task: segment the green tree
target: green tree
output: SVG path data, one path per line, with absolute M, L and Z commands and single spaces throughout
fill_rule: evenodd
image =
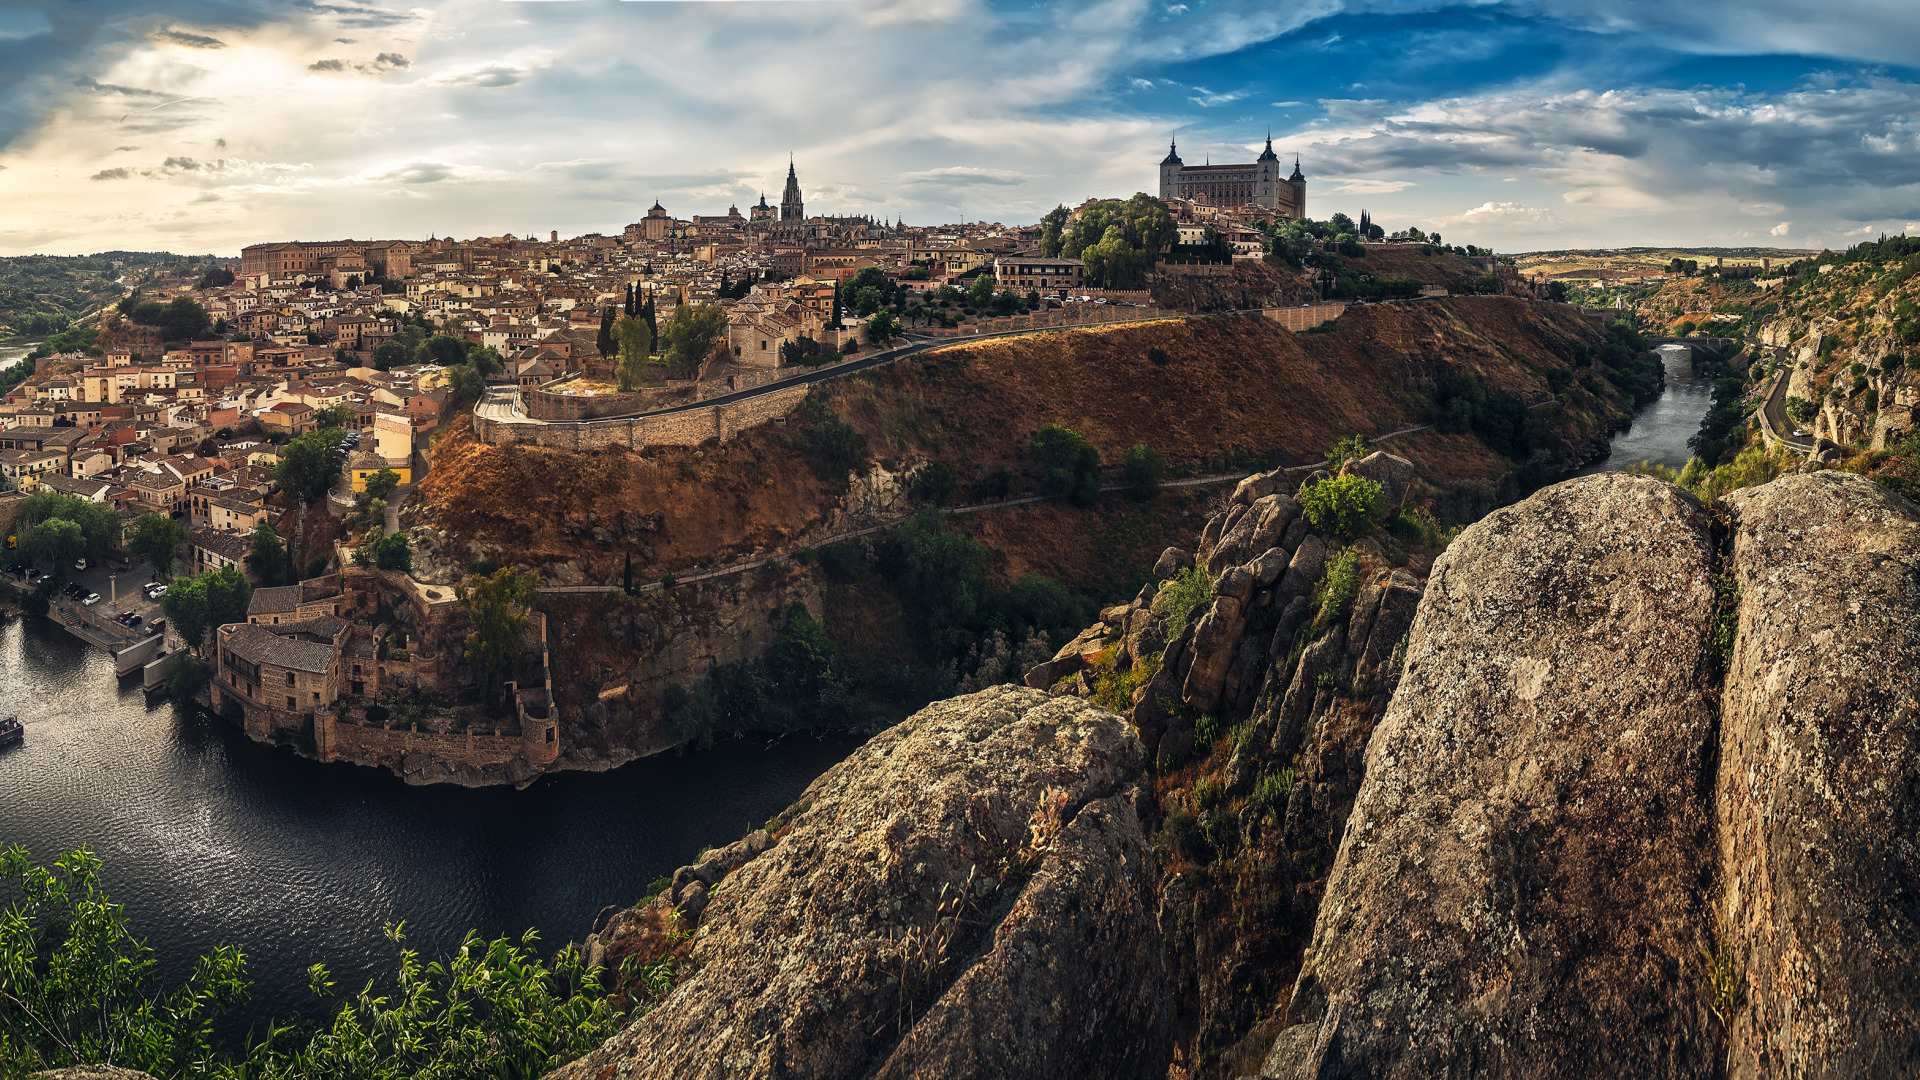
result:
M 1062 255 L 1082 260 L 1089 283 L 1104 288 L 1126 288 L 1138 285 L 1142 276 L 1158 259 L 1160 254 L 1177 239 L 1178 229 L 1164 203 L 1141 192 L 1129 200 L 1099 200 L 1084 206 L 1065 234 Z
M 213 1020 L 248 993 L 240 951 L 224 946 L 200 960 L 185 983 L 167 992 L 157 986 L 155 953 L 131 934 L 123 907 L 110 901 L 100 881 L 101 861 L 85 847 L 68 854 L 48 869 L 32 865 L 23 846 L 0 849 L 0 878 L 9 900 L 0 937 L 0 1076 L 24 1076 L 39 1070 L 108 1062 L 164 1076 L 177 1076 L 214 1055 Z
M 285 547 L 276 532 L 265 524 L 261 524 L 252 531 L 250 538 L 250 548 L 246 560 L 247 567 L 259 580 L 263 586 L 276 586 L 281 584 L 288 568 Z
M 652 341 L 659 341 L 659 332 L 654 293 L 648 292 L 638 314 L 646 322 Z
M 841 281 L 835 279 L 831 314 L 828 326 L 833 329 L 843 329 L 843 309 Z
M 471 365 L 463 363 L 448 369 L 448 385 L 450 400 L 456 405 L 476 400 L 484 393 L 486 388 L 485 375 Z
M 391 468 L 381 468 L 367 476 L 363 481 L 365 492 L 370 499 L 388 499 L 400 484 L 400 475 Z
M 614 308 L 610 305 L 603 310 L 597 338 L 597 349 L 602 357 L 610 357 L 614 355 L 616 347 L 613 330 L 616 319 Z
M 1309 524 L 1316 532 L 1343 537 L 1356 537 L 1372 530 L 1376 513 L 1380 509 L 1384 495 L 1381 484 L 1364 477 L 1350 474 L 1322 480 L 1303 489 L 1300 496 L 1301 509 Z
M 626 316 L 615 322 L 612 332 L 618 352 L 617 383 L 620 392 L 634 392 L 647 385 L 646 367 L 652 353 L 653 339 L 646 322 L 637 316 Z
M 81 529 L 87 555 L 97 558 L 119 543 L 122 535 L 122 519 L 117 509 L 44 488 L 22 502 L 16 524 L 24 541 L 25 530 L 45 521 L 56 518 L 74 523 Z
M 411 552 L 407 534 L 400 532 L 396 532 L 381 539 L 374 544 L 373 562 L 379 569 L 406 573 L 411 571 Z
M 245 621 L 253 587 L 238 569 L 228 566 L 178 580 L 171 585 L 161 603 L 175 630 L 190 647 L 198 649 L 209 630 L 221 626 Z
M 172 573 L 179 549 L 188 539 L 187 529 L 179 522 L 166 515 L 147 513 L 136 519 L 125 545 L 129 554 L 150 561 L 156 573 L 164 576 Z
M 51 578 L 64 581 L 72 572 L 72 563 L 87 552 L 86 538 L 78 523 L 62 518 L 50 518 L 26 529 L 19 542 L 19 549 L 31 562 L 52 564 Z
M 344 428 L 353 423 L 355 418 L 355 412 L 351 405 L 343 403 L 336 403 L 317 410 L 314 415 L 315 425 L 320 428 Z
M 1160 490 L 1165 472 L 1165 461 L 1159 453 L 1145 444 L 1135 444 L 1126 451 L 1123 461 L 1124 482 L 1135 496 L 1142 499 L 1149 498 Z
M 675 309 L 661 330 L 660 341 L 667 366 L 683 378 L 695 378 L 727 330 L 729 319 L 725 309 L 712 304 L 683 304 Z
M 1060 254 L 1064 243 L 1064 232 L 1070 212 L 1062 205 L 1057 205 L 1054 209 L 1047 212 L 1041 219 L 1041 252 L 1048 258 L 1056 257 Z
M 376 370 L 385 371 L 405 365 L 412 359 L 412 351 L 405 343 L 395 340 L 388 340 L 379 345 L 374 352 L 374 366 Z
M 498 704 L 506 682 L 516 680 L 526 658 L 522 640 L 536 594 L 537 576 L 508 566 L 487 575 L 478 575 L 457 590 L 460 599 L 466 604 L 472 629 L 464 640 L 464 656 L 486 701 Z
M 1101 485 L 1099 453 L 1074 431 L 1061 425 L 1048 424 L 1041 427 L 1029 444 L 1028 451 L 1041 468 L 1040 493 L 1050 497 L 1068 496 L 1076 505 L 1088 506 L 1097 500 Z
M 1296 268 L 1304 266 L 1306 259 L 1312 252 L 1314 240 L 1310 231 L 1299 221 L 1285 220 L 1275 223 L 1270 230 L 1270 254 L 1274 260 Z
M 904 524 L 895 532 L 900 554 L 896 590 L 919 619 L 933 655 L 943 658 L 960 655 L 973 643 L 976 625 L 989 594 L 985 568 L 987 550 L 982 543 L 947 528 L 944 515 L 929 507 Z
M 881 311 L 872 315 L 867 322 L 870 339 L 877 343 L 884 343 L 901 334 L 901 325 L 889 312 Z
M 967 300 L 974 308 L 984 310 L 990 306 L 994 295 L 994 280 L 991 272 L 981 272 L 974 279 L 967 292 Z
M 416 362 L 448 366 L 462 363 L 467 359 L 468 343 L 464 339 L 445 334 L 435 334 L 425 339 L 418 348 L 416 355 Z
M 345 432 L 337 426 L 310 431 L 296 437 L 283 449 L 275 468 L 274 478 L 281 486 L 303 502 L 312 502 L 324 496 L 337 480 L 345 457 L 344 444 Z

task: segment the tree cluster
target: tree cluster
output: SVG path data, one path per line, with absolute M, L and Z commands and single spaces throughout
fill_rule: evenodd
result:
M 137 290 L 119 302 L 117 309 L 120 314 L 137 324 L 157 327 L 165 342 L 187 342 L 204 337 L 211 325 L 211 318 L 200 304 L 186 297 L 178 297 L 164 304 L 146 299 Z
M 189 646 L 197 649 L 210 631 L 220 626 L 246 621 L 253 587 L 238 569 L 229 566 L 177 580 L 170 585 L 161 603 L 175 630 Z

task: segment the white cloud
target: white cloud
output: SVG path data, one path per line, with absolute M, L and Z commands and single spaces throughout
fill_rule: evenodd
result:
M 1335 196 L 1388 194 L 1401 191 L 1414 186 L 1414 181 L 1361 178 L 1326 178 L 1317 182 L 1336 185 L 1324 193 Z
M 1768 230 L 1769 235 L 1776 237 L 1784 237 L 1788 235 L 1791 229 L 1792 222 L 1783 220 Z

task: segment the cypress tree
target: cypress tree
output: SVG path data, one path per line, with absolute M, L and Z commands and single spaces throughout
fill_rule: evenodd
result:
M 841 282 L 836 278 L 832 302 L 832 314 L 830 327 L 837 330 L 843 328 L 843 322 L 841 314 Z
M 651 340 L 658 342 L 657 318 L 653 294 L 649 292 L 646 297 L 640 314 L 649 327 Z
M 723 269 L 722 275 L 718 289 L 718 297 L 724 299 L 731 298 L 731 292 L 732 288 L 727 271 Z
M 602 357 L 610 356 L 614 352 L 615 346 L 612 329 L 615 317 L 613 307 L 609 305 L 603 309 L 603 315 L 599 330 L 597 342 L 598 351 Z

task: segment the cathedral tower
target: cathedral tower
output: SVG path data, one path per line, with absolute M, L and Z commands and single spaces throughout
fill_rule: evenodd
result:
M 800 222 L 805 220 L 803 198 L 791 157 L 789 171 L 781 203 L 780 218 L 782 222 Z

